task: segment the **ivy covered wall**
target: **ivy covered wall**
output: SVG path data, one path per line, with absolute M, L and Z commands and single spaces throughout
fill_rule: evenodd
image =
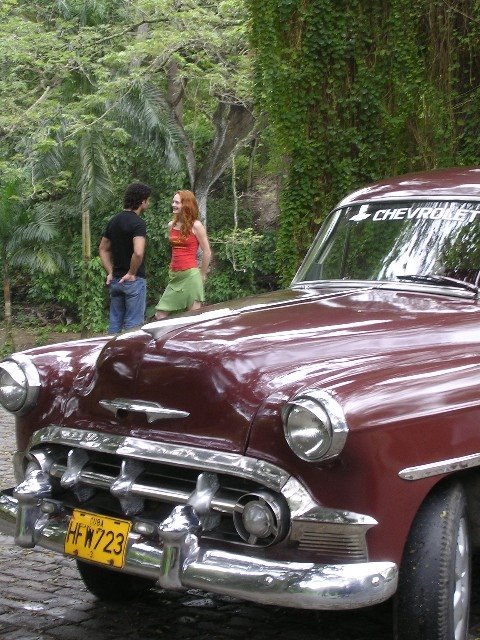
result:
M 328 211 L 346 193 L 376 179 L 410 171 L 448 166 L 480 164 L 480 0 L 281 0 L 247 0 L 251 18 L 250 36 L 256 59 L 256 92 L 259 109 L 266 114 L 273 169 L 282 174 L 281 208 L 277 245 L 277 267 L 281 282 L 288 285 L 320 222 Z

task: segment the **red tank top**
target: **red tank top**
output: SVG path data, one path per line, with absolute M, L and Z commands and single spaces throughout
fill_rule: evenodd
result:
M 198 267 L 197 254 L 199 243 L 197 238 L 192 231 L 186 238 L 182 236 L 180 230 L 174 229 L 173 226 L 170 230 L 170 238 L 169 238 L 172 248 L 172 256 L 170 266 L 171 271 L 181 271 L 193 268 Z

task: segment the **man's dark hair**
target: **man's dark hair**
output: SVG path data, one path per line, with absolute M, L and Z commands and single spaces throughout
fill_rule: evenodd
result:
M 127 209 L 136 210 L 141 204 L 145 200 L 150 196 L 152 191 L 150 187 L 144 184 L 140 183 L 131 183 L 127 188 L 124 195 L 124 208 Z

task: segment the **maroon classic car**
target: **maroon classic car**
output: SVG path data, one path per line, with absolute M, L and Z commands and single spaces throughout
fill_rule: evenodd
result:
M 59 344 L 14 354 L 0 364 L 0 403 L 16 417 L 17 451 L 14 458 L 17 486 L 0 494 L 0 527 L 22 547 L 39 546 L 75 558 L 85 586 L 99 598 L 135 598 L 155 584 L 167 589 L 197 588 L 267 604 L 310 609 L 353 609 L 393 599 L 395 637 L 401 640 L 463 640 L 467 639 L 472 551 L 480 541 L 480 168 L 435 171 L 392 178 L 352 193 L 331 212 L 289 288 L 149 324 L 125 334 Z

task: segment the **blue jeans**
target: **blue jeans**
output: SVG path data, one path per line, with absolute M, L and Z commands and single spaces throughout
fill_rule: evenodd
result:
M 137 276 L 134 281 L 125 281 L 120 283 L 118 278 L 114 278 L 109 285 L 110 302 L 109 333 L 112 334 L 118 333 L 124 329 L 130 329 L 138 327 L 144 323 L 146 303 L 146 279 Z

